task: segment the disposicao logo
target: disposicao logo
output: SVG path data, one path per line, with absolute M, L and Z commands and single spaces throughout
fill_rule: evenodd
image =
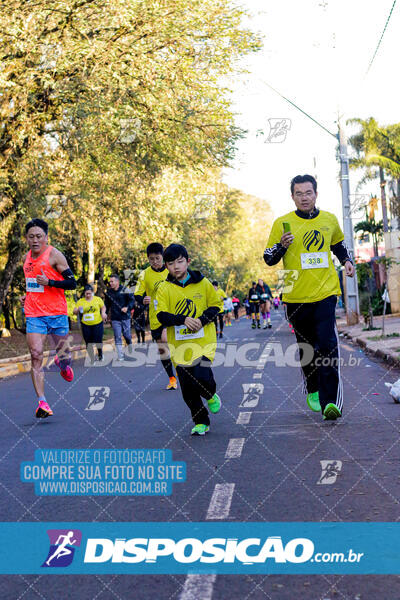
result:
M 122 538 L 111 539 L 105 538 L 88 538 L 84 558 L 84 563 L 104 563 L 110 561 L 114 563 L 156 563 L 159 558 L 169 557 L 182 564 L 197 563 L 232 563 L 236 561 L 249 565 L 257 563 L 264 563 L 269 559 L 279 563 L 303 563 L 310 560 L 314 552 L 314 543 L 308 538 L 295 538 L 284 544 L 280 536 L 271 536 L 263 540 L 259 538 L 246 538 L 241 540 L 230 538 L 211 538 L 203 541 L 196 538 L 184 538 L 177 541 L 169 538 L 134 538 L 130 539 Z
M 80 546 L 82 537 L 82 534 L 80 530 L 55 529 L 51 530 L 46 530 L 50 540 L 50 546 L 47 557 L 41 567 L 67 567 L 72 563 L 74 556 L 75 548 Z

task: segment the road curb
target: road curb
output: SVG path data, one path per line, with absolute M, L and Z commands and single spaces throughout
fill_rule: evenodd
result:
M 356 336 L 353 336 L 349 333 L 344 330 L 339 328 L 338 331 L 343 334 L 343 336 L 364 349 L 367 353 L 376 357 L 384 360 L 390 364 L 396 366 L 400 366 L 400 356 L 396 356 L 396 355 L 387 350 L 377 349 L 372 348 L 364 339 Z

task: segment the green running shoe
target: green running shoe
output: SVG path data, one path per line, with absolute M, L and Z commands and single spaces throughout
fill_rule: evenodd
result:
M 324 420 L 335 420 L 339 417 L 341 417 L 341 412 L 338 408 L 334 403 L 329 403 L 325 408 L 323 413 L 324 417 Z
M 205 435 L 209 430 L 210 429 L 208 425 L 202 424 L 198 424 L 194 426 L 191 431 L 191 435 Z
M 212 413 L 218 413 L 220 410 L 222 403 L 220 398 L 217 393 L 215 393 L 212 398 L 207 401 L 208 405 L 209 408 Z
M 318 391 L 313 393 L 309 393 L 307 396 L 307 403 L 310 409 L 315 412 L 320 412 L 321 408 L 319 400 L 319 395 Z

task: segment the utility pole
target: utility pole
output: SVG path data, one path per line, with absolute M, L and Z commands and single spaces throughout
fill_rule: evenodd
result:
M 347 141 L 339 121 L 338 125 L 339 129 L 337 136 L 339 143 L 339 156 L 341 168 L 341 172 L 340 176 L 341 182 L 343 219 L 344 241 L 348 249 L 352 259 L 354 259 L 354 249 L 353 230 L 350 207 L 349 167 L 347 147 Z M 353 278 L 346 277 L 346 281 L 344 287 L 347 322 L 349 326 L 359 322 L 359 303 L 357 277 L 356 272 Z

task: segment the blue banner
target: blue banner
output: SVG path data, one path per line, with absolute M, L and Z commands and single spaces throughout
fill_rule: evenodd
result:
M 400 574 L 400 523 L 304 523 L 300 522 L 290 523 L 175 522 L 161 523 L 152 522 L 90 523 L 83 522 L 61 523 L 4 523 L 0 524 L 0 574 L 173 574 L 196 573 L 243 574 Z
M 186 478 L 186 463 L 173 461 L 171 450 L 159 449 L 39 449 L 35 451 L 35 462 L 21 462 L 20 471 L 21 482 L 34 483 L 35 495 L 70 496 L 82 496 L 86 495 L 99 496 L 132 496 L 145 495 L 155 496 L 172 494 L 173 483 L 184 482 Z

